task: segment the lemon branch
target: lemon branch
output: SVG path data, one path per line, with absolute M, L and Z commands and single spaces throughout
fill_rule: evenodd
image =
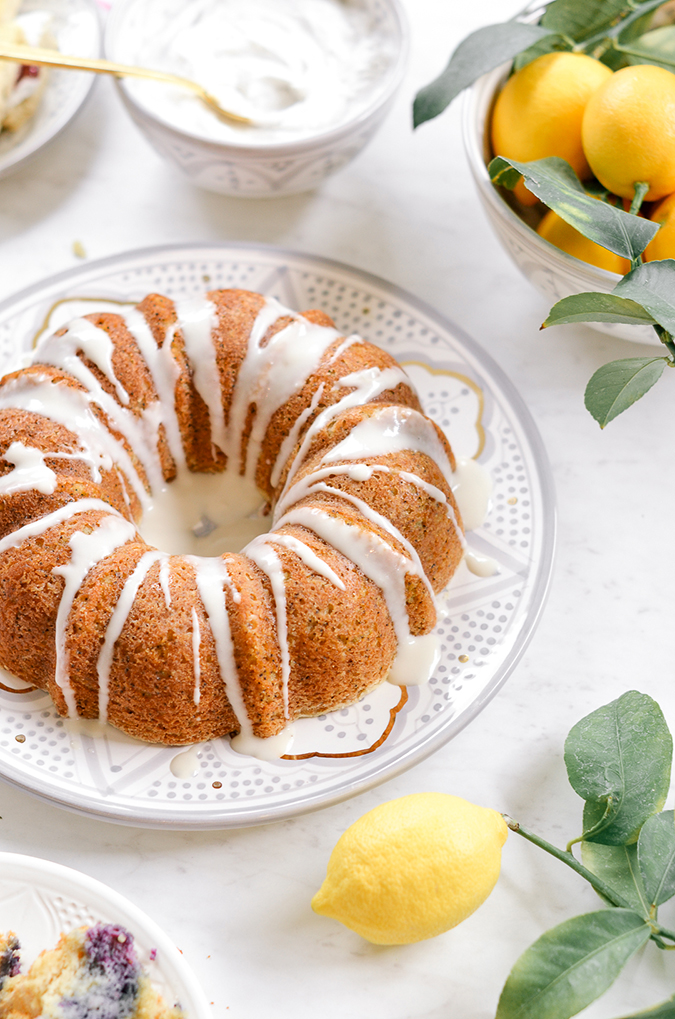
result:
M 586 880 L 598 894 L 613 906 L 634 911 L 634 908 L 613 889 L 577 860 L 569 849 L 565 850 L 560 849 L 534 833 L 525 828 L 507 814 L 502 814 L 509 829 L 545 851 L 559 860 Z M 657 923 L 655 916 L 644 917 L 652 929 L 652 938 L 660 948 L 668 950 L 675 950 L 675 944 L 671 946 L 664 944 L 662 938 L 675 942 L 675 933 Z

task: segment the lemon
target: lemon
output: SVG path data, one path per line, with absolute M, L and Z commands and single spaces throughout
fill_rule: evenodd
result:
M 646 248 L 643 254 L 644 260 L 648 261 L 669 258 L 675 258 L 675 194 L 671 194 L 660 202 L 651 215 L 651 220 L 660 224 L 661 228 Z
M 675 191 L 675 73 L 652 65 L 644 64 L 624 68 L 618 71 L 590 97 L 583 117 L 582 138 L 585 153 L 594 174 L 609 191 L 626 198 L 633 198 L 635 182 L 648 182 L 651 186 L 645 197 L 650 202 Z
M 592 94 L 613 75 L 610 69 L 596 60 L 583 54 L 560 52 L 543 55 L 516 72 L 507 82 L 497 99 L 492 116 L 491 131 L 493 154 L 520 161 L 529 161 L 554 156 L 565 159 L 574 169 L 581 180 L 592 176 L 582 147 L 581 128 L 585 108 Z M 534 204 L 537 199 L 521 183 L 516 189 L 516 196 L 527 204 Z
M 477 806 L 457 797 L 441 793 L 419 793 L 384 803 L 361 817 L 340 837 L 329 860 L 326 879 L 311 903 L 317 913 L 334 918 L 373 943 L 389 945 L 411 943 L 433 937 L 459 924 L 480 906 L 493 889 L 500 871 L 501 849 L 509 832 L 503 817 L 498 811 Z
M 583 261 L 607 270 L 624 275 L 630 270 L 630 262 L 587 238 L 556 214 L 552 209 L 542 219 L 537 229 L 538 234 L 549 242 L 570 255 Z

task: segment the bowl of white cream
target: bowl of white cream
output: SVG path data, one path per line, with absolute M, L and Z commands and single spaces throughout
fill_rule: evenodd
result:
M 389 109 L 404 71 L 408 47 L 408 28 L 399 0 L 115 0 L 106 31 L 105 50 L 108 59 L 168 71 L 196 81 L 217 98 L 222 106 L 251 120 L 251 125 L 241 126 L 221 121 L 188 90 L 148 80 L 121 79 L 117 85 L 129 113 L 153 146 L 199 186 L 228 195 L 256 197 L 289 194 L 311 189 L 354 157 L 373 136 Z

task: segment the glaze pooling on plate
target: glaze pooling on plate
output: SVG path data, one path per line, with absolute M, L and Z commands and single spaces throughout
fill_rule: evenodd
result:
M 226 739 L 196 747 L 189 768 L 172 775 L 171 763 L 180 751 L 145 745 L 110 731 L 103 733 L 59 719 L 40 690 L 13 695 L 0 687 L 0 775 L 49 799 L 99 816 L 138 824 L 208 828 L 260 823 L 306 811 L 364 790 L 427 756 L 467 724 L 505 680 L 523 650 L 541 610 L 550 572 L 553 544 L 552 494 L 548 469 L 535 428 L 515 391 L 482 351 L 450 325 L 411 297 L 379 280 L 338 264 L 274 249 L 218 245 L 200 248 L 189 246 L 139 252 L 88 265 L 30 290 L 0 307 L 0 350 L 8 361 L 10 352 L 102 301 L 131 304 L 152 289 L 191 299 L 206 288 L 241 287 L 260 291 L 291 307 L 323 307 L 346 336 L 356 332 L 391 352 L 411 376 L 427 413 L 448 433 L 458 456 L 476 457 L 494 479 L 491 510 L 485 524 L 469 536 L 470 552 L 497 561 L 499 572 L 488 578 L 475 577 L 463 564 L 440 600 L 443 618 L 436 631 L 442 656 L 429 685 L 402 689 L 386 684 L 359 704 L 330 716 L 296 721 L 292 757 L 270 763 L 235 755 Z

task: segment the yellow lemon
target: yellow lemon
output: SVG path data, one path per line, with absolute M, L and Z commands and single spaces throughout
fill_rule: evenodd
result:
M 675 74 L 662 68 L 647 64 L 623 68 L 617 72 L 590 97 L 583 117 L 582 136 L 584 151 L 594 174 L 608 190 L 625 198 L 633 198 L 635 182 L 649 182 L 650 188 L 645 200 L 655 200 L 675 191 Z
M 613 75 L 610 69 L 596 60 L 583 54 L 560 52 L 543 55 L 516 72 L 507 82 L 497 99 L 492 116 L 491 131 L 493 153 L 509 159 L 528 161 L 554 156 L 565 159 L 574 169 L 581 180 L 592 176 L 582 147 L 581 128 L 585 108 L 592 94 Z M 521 183 L 516 189 L 516 196 L 527 204 L 533 204 L 538 200 Z
M 500 872 L 501 849 L 509 832 L 503 817 L 495 810 L 479 807 L 457 797 L 440 793 L 419 793 L 384 803 L 361 817 L 339 839 L 329 860 L 326 879 L 312 901 L 312 908 L 319 914 L 335 918 L 373 943 L 390 945 L 411 943 L 436 936 L 463 921 L 490 895 Z
M 660 224 L 660 230 L 648 245 L 643 254 L 643 259 L 647 261 L 670 258 L 675 260 L 675 193 L 665 198 L 655 209 L 652 213 L 651 220 Z
M 587 238 L 556 214 L 553 210 L 549 210 L 538 226 L 537 231 L 544 239 L 570 255 L 583 261 L 607 270 L 624 275 L 630 270 L 630 262 Z

